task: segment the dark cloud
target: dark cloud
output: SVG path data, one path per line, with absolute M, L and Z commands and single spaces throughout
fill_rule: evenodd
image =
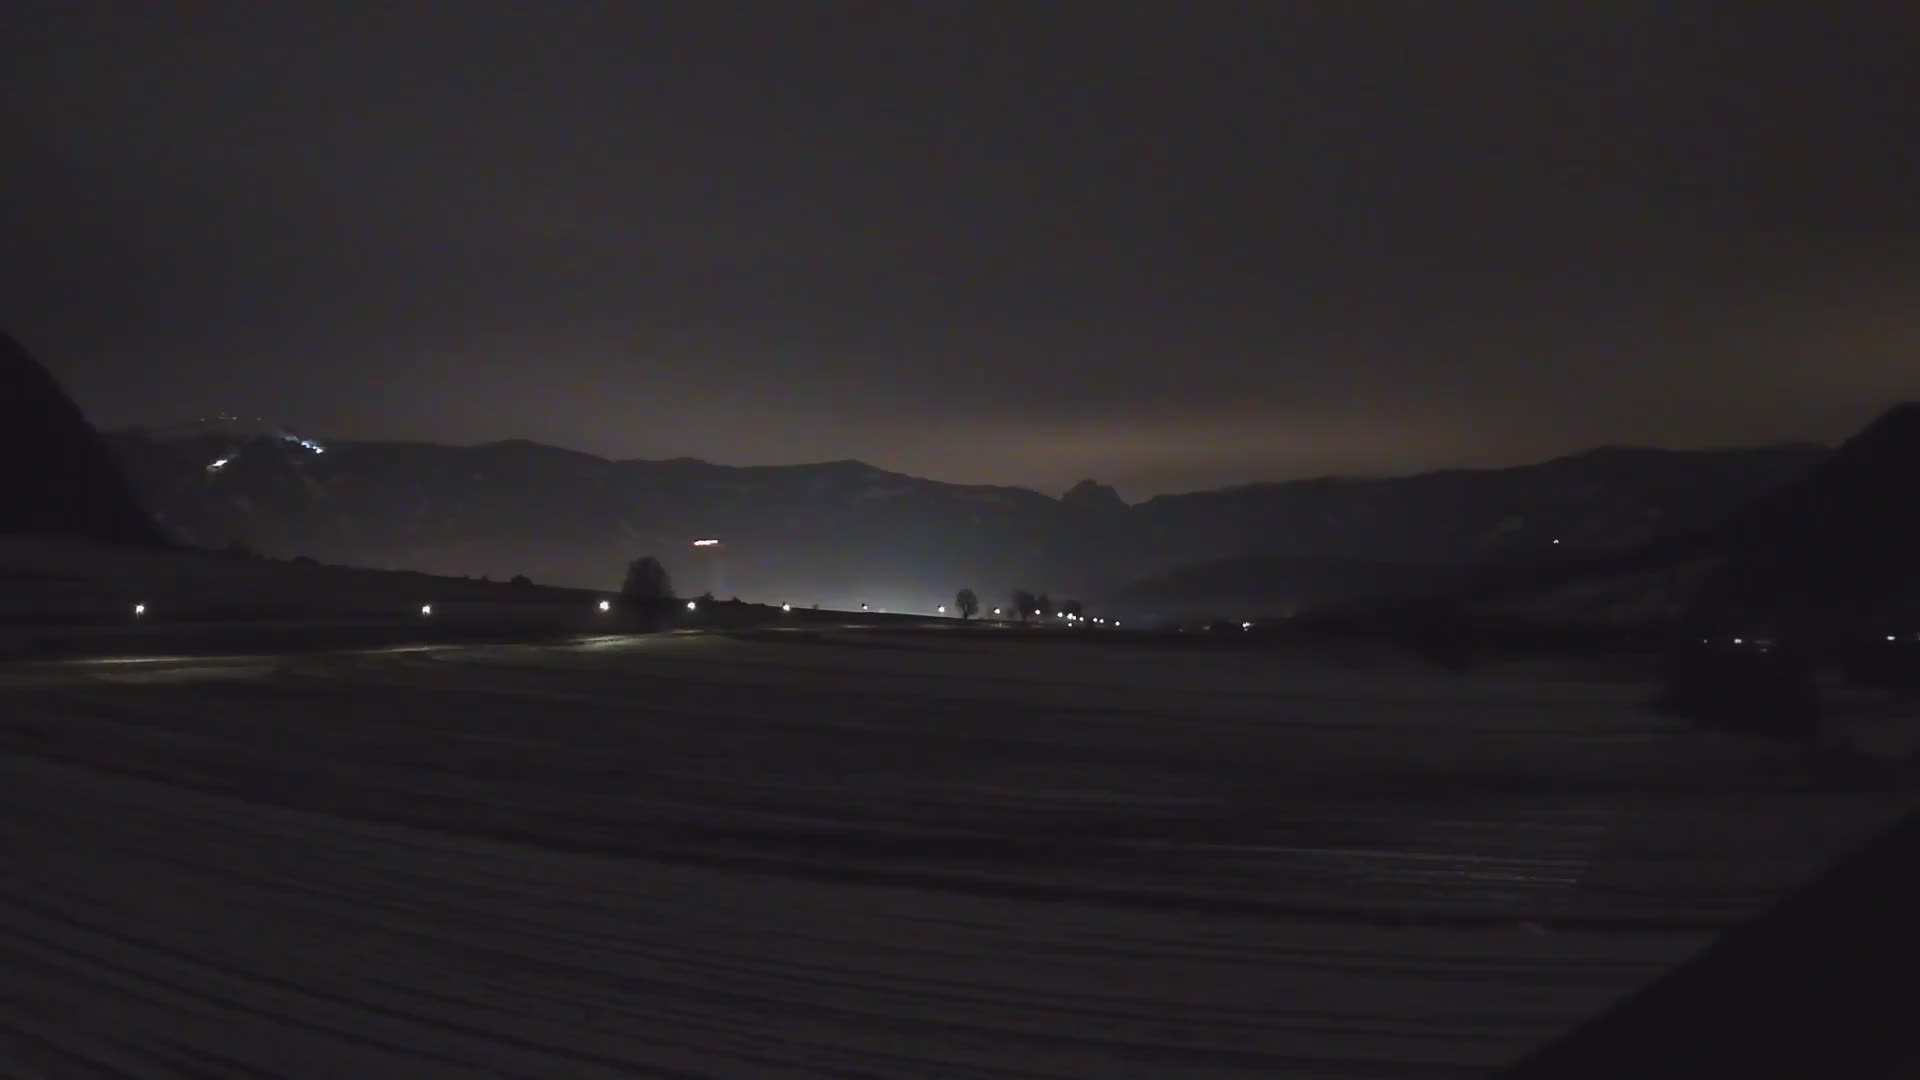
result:
M 1903 5 L 1636 4 L 1099 4 L 202 4 L 174 7 L 23 3 L 0 12 L 6 167 L 0 312 L 104 423 L 156 422 L 228 407 L 342 435 L 476 440 L 523 435 L 615 455 L 696 455 L 737 462 L 859 457 L 940 477 L 1063 486 L 1084 473 L 1116 481 L 1130 494 L 1267 477 L 1521 460 L 1601 442 L 1713 443 L 1837 437 L 1892 399 L 1920 393 L 1916 76 L 1907 54 L 1920 23 Z

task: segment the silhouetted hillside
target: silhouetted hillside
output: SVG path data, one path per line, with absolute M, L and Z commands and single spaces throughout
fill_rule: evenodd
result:
M 1302 563 L 1450 565 L 1552 550 L 1605 551 L 1687 531 L 1801 475 L 1823 452 L 1806 446 L 1726 452 L 1600 451 L 1524 468 L 1446 472 L 1398 479 L 1315 480 L 1157 498 L 1129 507 L 1112 488 L 1087 480 L 1058 500 L 1026 489 L 946 484 L 893 473 L 854 461 L 779 467 L 729 467 L 693 460 L 615 461 L 520 441 L 462 448 L 391 443 L 318 443 L 276 429 L 210 424 L 158 433 L 127 432 L 112 437 L 118 453 L 165 525 L 196 543 L 218 547 L 236 539 L 273 556 L 308 554 L 330 562 L 502 577 L 524 572 L 538 581 L 608 587 L 635 554 L 656 553 L 682 587 L 771 600 L 929 610 L 971 585 L 990 608 L 1018 585 L 1086 599 L 1190 564 L 1252 559 Z M 722 538 L 720 549 L 691 549 L 697 535 Z
M 1187 616 L 1211 613 L 1266 615 L 1400 599 L 1418 603 L 1465 588 L 1479 602 L 1512 595 L 1530 599 L 1548 586 L 1664 566 L 1761 495 L 1777 490 L 1803 475 L 1825 452 L 1813 447 L 1787 446 L 1748 450 L 1685 452 L 1611 447 L 1531 466 L 1494 470 L 1458 470 L 1387 480 L 1324 479 L 1163 498 L 1142 505 L 1135 527 L 1168 570 L 1106 593 L 1107 602 L 1133 615 Z M 1260 540 L 1259 555 L 1234 555 L 1251 536 Z M 1177 550 L 1208 554 L 1203 560 L 1174 561 Z
M 141 508 L 115 459 L 76 405 L 66 395 L 49 372 L 15 339 L 0 331 L 0 494 L 0 534 L 85 538 L 119 544 L 159 545 L 163 537 Z
M 1844 444 L 1802 480 L 1759 502 L 1732 522 L 1726 536 L 1727 563 L 1707 581 L 1694 611 L 1702 621 L 1765 623 L 1800 632 L 1861 634 L 1882 628 L 1907 633 L 1920 626 L 1920 404 L 1908 402 L 1889 411 Z
M 1828 648 L 1892 632 L 1904 638 L 1920 629 L 1920 411 L 1918 404 L 1897 406 L 1798 477 L 1688 531 L 1659 536 L 1626 547 L 1585 551 L 1559 548 L 1522 558 L 1489 561 L 1446 599 L 1455 616 L 1485 623 L 1615 626 L 1666 624 L 1709 634 L 1801 638 Z M 1420 608 L 1427 600 L 1411 595 L 1403 608 Z

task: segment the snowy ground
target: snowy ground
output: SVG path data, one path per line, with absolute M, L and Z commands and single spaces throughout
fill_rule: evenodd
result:
M 0 1075 L 1161 1077 L 1166 1076 L 1481 1076 L 1659 974 L 1841 852 L 1905 805 L 1897 786 L 1785 748 L 1683 733 L 1633 707 L 1645 690 L 1632 684 L 1291 665 L 1255 655 L 996 642 L 986 635 L 770 634 L 750 640 L 701 634 L 252 658 L 43 663 L 0 670 Z

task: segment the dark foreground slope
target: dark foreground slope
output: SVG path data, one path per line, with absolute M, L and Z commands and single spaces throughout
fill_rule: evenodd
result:
M 1911 915 L 1920 901 L 1920 815 L 1913 815 L 1759 919 L 1732 931 L 1681 968 L 1538 1051 L 1505 1074 L 1505 1080 L 1596 1080 L 1626 1076 L 1693 1080 L 1697 1078 L 1883 1080 L 1920 1075 L 1920 980 L 1920 932 Z
M 139 504 L 113 456 L 75 404 L 66 396 L 50 373 L 17 341 L 0 331 L 0 534 L 81 538 L 123 545 L 160 545 L 163 538 Z

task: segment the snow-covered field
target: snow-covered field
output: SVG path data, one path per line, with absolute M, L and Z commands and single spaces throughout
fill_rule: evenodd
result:
M 1313 668 L 1257 655 L 998 642 L 989 635 L 768 633 L 749 639 L 700 634 L 286 656 L 43 663 L 0 667 L 0 1075 L 413 1076 L 1412 1077 L 1484 1075 L 1655 976 L 1846 849 L 1902 806 L 1898 789 L 1790 749 L 1682 732 L 1636 709 L 1643 687 L 1492 672 L 1455 676 L 1391 667 Z

